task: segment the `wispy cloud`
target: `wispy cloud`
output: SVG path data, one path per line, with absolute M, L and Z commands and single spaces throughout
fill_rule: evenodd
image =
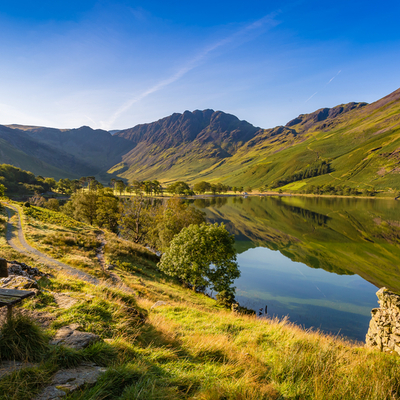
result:
M 107 121 L 101 121 L 101 127 L 104 129 L 109 129 L 116 120 L 124 113 L 131 108 L 134 104 L 139 102 L 148 96 L 181 79 L 182 77 L 205 61 L 208 56 L 216 50 L 228 45 L 233 44 L 237 45 L 245 41 L 251 40 L 262 33 L 266 29 L 277 25 L 275 18 L 278 12 L 274 12 L 265 16 L 241 29 L 227 37 L 212 44 L 201 51 L 195 57 L 188 61 L 176 73 L 169 77 L 162 80 L 153 86 L 138 95 L 134 96 L 119 107 Z
M 339 70 L 337 74 L 330 79 L 323 87 L 321 90 L 325 89 L 341 72 L 341 70 Z M 314 97 L 319 91 L 316 92 L 309 97 L 305 102 L 306 103 Z

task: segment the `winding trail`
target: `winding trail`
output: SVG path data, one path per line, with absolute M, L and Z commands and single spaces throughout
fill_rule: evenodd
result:
M 124 284 L 120 277 L 116 274 L 108 272 L 111 281 L 101 280 L 85 272 L 70 266 L 70 265 L 63 263 L 47 255 L 32 247 L 26 242 L 23 231 L 19 212 L 17 208 L 5 202 L 2 202 L 7 211 L 8 217 L 6 235 L 6 240 L 11 247 L 18 252 L 29 256 L 37 261 L 45 264 L 50 267 L 68 274 L 73 277 L 95 285 L 104 285 L 110 288 L 118 289 L 130 294 L 134 294 L 134 292 L 131 288 Z M 103 249 L 106 243 L 104 235 L 104 231 L 98 238 L 102 245 L 97 249 L 96 254 L 100 265 L 103 271 L 105 271 L 105 262 Z M 17 218 L 16 222 L 11 221 L 12 216 L 12 211 L 14 211 Z
M 99 279 L 85 272 L 54 259 L 32 247 L 26 242 L 22 228 L 19 212 L 17 208 L 7 203 L 3 202 L 3 204 L 7 211 L 8 217 L 6 233 L 6 239 L 9 245 L 15 250 L 20 253 L 22 253 L 31 257 L 37 261 L 45 264 L 54 269 L 65 272 L 74 277 L 95 285 L 102 283 Z M 17 217 L 17 221 L 13 223 L 11 219 L 13 215 L 12 211 L 14 211 Z

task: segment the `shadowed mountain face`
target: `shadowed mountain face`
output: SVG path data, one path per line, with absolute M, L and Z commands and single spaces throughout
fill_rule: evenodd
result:
M 349 103 L 330 108 L 322 108 L 310 114 L 302 114 L 285 125 L 269 129 L 261 129 L 224 112 L 210 110 L 176 113 L 152 123 L 139 125 L 129 129 L 110 132 L 95 130 L 85 126 L 77 129 L 57 129 L 41 127 L 13 125 L 0 128 L 0 163 L 9 163 L 42 175 L 58 177 L 94 175 L 106 183 L 112 176 L 132 180 L 157 179 L 166 183 L 178 180 L 193 182 L 204 180 L 224 183 L 229 185 L 270 186 L 295 191 L 306 189 L 311 186 L 338 185 L 362 189 L 372 188 L 390 190 L 400 190 L 400 89 L 374 103 Z M 328 166 L 323 174 L 308 174 L 307 178 L 293 179 L 294 175 L 304 177 L 304 170 L 323 164 Z
M 46 163 L 49 167 L 45 176 L 66 177 L 77 177 L 91 175 L 99 175 L 117 163 L 121 161 L 123 155 L 134 146 L 131 142 L 122 138 L 112 136 L 109 132 L 101 130 L 94 130 L 86 126 L 76 129 L 59 129 L 40 127 L 31 127 L 15 125 L 8 127 L 0 125 L 0 138 L 7 142 L 9 146 L 19 151 L 18 157 L 8 157 L 0 152 L 0 163 L 8 163 L 37 173 L 37 162 Z

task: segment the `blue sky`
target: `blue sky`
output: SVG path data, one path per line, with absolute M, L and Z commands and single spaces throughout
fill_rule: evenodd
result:
M 0 124 L 16 123 L 66 128 L 88 125 L 93 128 L 121 129 L 156 120 L 176 112 L 210 108 L 231 113 L 257 126 L 267 128 L 283 124 L 300 114 L 351 101 L 373 102 L 400 87 L 400 32 L 398 25 L 400 2 L 392 0 L 382 2 L 353 0 L 326 2 L 310 0 L 284 1 L 133 1 L 81 0 L 23 1 L 15 0 L 0 4 Z

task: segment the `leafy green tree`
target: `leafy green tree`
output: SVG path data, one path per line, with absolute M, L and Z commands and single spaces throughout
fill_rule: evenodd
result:
M 128 185 L 126 188 L 126 192 L 128 192 L 131 196 L 134 191 L 134 187 L 132 185 Z
M 86 181 L 88 184 L 88 189 L 89 191 L 94 190 L 96 189 L 97 185 L 93 184 L 97 181 L 96 180 L 94 176 L 88 176 L 87 178 L 86 176 Z
M 168 275 L 175 276 L 192 285 L 194 290 L 199 287 L 207 287 L 220 293 L 224 291 L 228 291 L 232 294 L 233 286 L 233 281 L 241 275 L 236 260 L 236 251 L 234 247 L 234 237 L 228 233 L 223 224 L 219 225 L 217 223 L 213 225 L 209 224 L 191 225 L 185 228 L 177 235 L 173 239 L 170 246 L 163 255 L 158 265 L 159 269 Z
M 44 183 L 46 183 L 48 185 L 49 189 L 55 189 L 57 185 L 57 183 L 55 179 L 53 178 L 46 178 L 44 179 Z
M 0 184 L 0 197 L 3 197 L 5 193 L 6 189 L 6 187 L 2 184 Z
M 76 192 L 82 188 L 82 184 L 81 184 L 80 180 L 79 180 L 76 179 L 71 181 L 70 189 L 75 193 Z
M 192 191 L 187 183 L 182 181 L 179 181 L 172 184 L 171 184 L 167 187 L 167 191 L 172 194 L 181 195 L 189 195 L 193 194 L 193 191 Z
M 196 183 L 193 188 L 194 192 L 199 194 L 203 194 L 208 191 L 209 191 L 211 187 L 210 183 L 209 183 L 205 181 L 201 181 L 201 182 Z
M 59 201 L 58 200 L 54 198 L 49 198 L 45 204 L 44 202 L 44 207 L 53 211 L 59 211 L 60 209 Z
M 122 203 L 122 211 L 120 215 L 119 223 L 121 227 L 121 235 L 127 239 L 137 243 L 145 241 L 146 235 L 152 224 L 153 220 L 150 210 L 150 202 L 142 196 L 129 199 L 124 199 Z
M 119 193 L 121 197 L 123 191 L 124 191 L 126 186 L 125 183 L 121 180 L 117 180 L 115 184 L 115 188 Z
M 137 180 L 133 181 L 132 185 L 134 189 L 136 195 L 140 195 L 142 193 L 143 187 L 143 183 L 140 181 Z
M 70 200 L 62 207 L 62 211 L 66 214 L 70 216 L 79 221 L 86 222 L 92 225 L 96 219 L 97 211 L 97 202 L 98 196 L 97 192 L 93 191 L 80 191 L 72 194 Z
M 62 194 L 68 194 L 72 192 L 71 187 L 71 180 L 67 178 L 63 179 L 63 178 L 59 180 L 56 187 L 57 191 L 61 193 Z
M 146 237 L 146 241 L 149 245 L 158 250 L 163 251 L 168 248 L 173 238 L 184 228 L 192 224 L 200 224 L 205 222 L 204 213 L 197 209 L 189 206 L 179 198 L 171 198 L 165 203 L 152 208 L 151 219 L 152 222 L 147 230 Z
M 111 189 L 103 189 L 98 192 L 96 216 L 96 222 L 99 227 L 104 227 L 108 229 L 113 232 L 117 232 L 119 223 L 120 213 L 119 204 L 119 200 L 112 192 L 114 191 Z

